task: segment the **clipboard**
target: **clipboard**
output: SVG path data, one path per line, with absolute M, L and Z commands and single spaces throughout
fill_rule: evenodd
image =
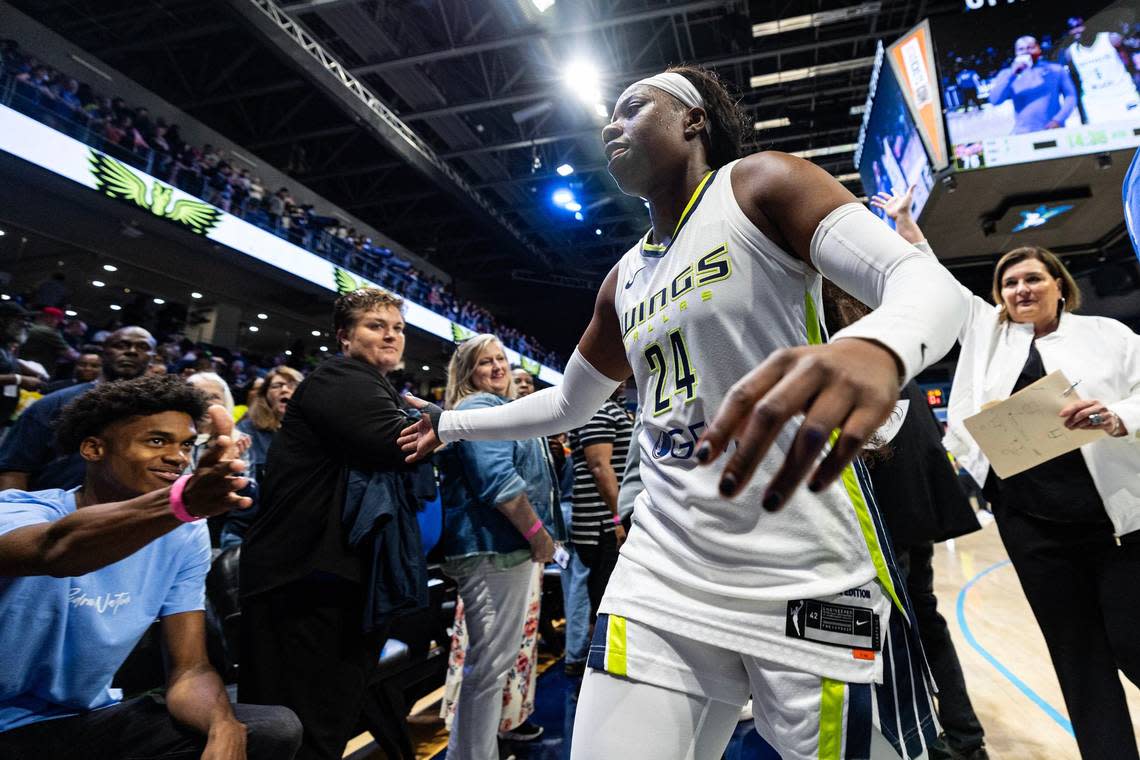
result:
M 1005 400 L 963 420 L 963 425 L 985 453 L 998 477 L 1008 478 L 1108 435 L 1102 430 L 1068 429 L 1059 415 L 1061 410 L 1080 398 L 1073 390 L 1074 386 L 1059 369 L 1025 387 Z

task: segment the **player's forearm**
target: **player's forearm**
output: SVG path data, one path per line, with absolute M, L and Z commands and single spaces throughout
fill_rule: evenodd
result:
M 447 443 L 463 440 L 519 440 L 555 434 L 584 425 L 601 406 L 621 381 L 608 378 L 587 362 L 576 348 L 569 362 L 561 385 L 541 390 L 505 405 L 482 409 L 450 410 L 442 413 L 436 433 L 441 441 Z
M 39 575 L 66 577 L 88 573 L 123 559 L 181 524 L 169 511 L 169 487 L 128 500 L 85 507 L 56 522 L 16 529 L 0 539 L 0 575 L 28 576 Z

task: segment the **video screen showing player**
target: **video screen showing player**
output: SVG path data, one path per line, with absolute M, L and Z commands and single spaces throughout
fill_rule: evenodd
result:
M 1026 0 L 1012 5 L 985 6 L 962 15 L 941 19 L 935 26 L 947 127 L 957 160 L 980 151 L 985 140 L 1085 126 L 1140 123 L 1140 26 L 1137 7 L 1133 2 L 1087 2 L 1075 4 Z
M 931 166 L 914 121 L 907 108 L 898 82 L 890 67 L 884 62 L 876 68 L 868 112 L 861 130 L 856 156 L 856 160 L 866 195 L 871 197 L 880 192 L 903 194 L 911 185 L 915 186 L 911 211 L 917 219 L 929 196 L 933 183 Z M 871 208 L 893 227 L 895 223 L 879 209 Z

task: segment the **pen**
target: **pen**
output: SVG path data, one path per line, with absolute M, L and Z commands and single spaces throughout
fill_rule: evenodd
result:
M 1077 380 L 1072 383 L 1065 391 L 1063 391 L 1061 395 L 1064 397 L 1069 395 L 1079 384 L 1082 380 Z

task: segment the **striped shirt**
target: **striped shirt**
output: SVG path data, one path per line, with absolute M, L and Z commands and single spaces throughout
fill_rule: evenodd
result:
M 587 424 L 570 432 L 570 440 L 574 465 L 574 481 L 571 541 L 576 544 L 597 545 L 602 532 L 612 532 L 614 528 L 611 511 L 604 501 L 586 460 L 585 447 L 597 444 L 613 444 L 611 464 L 618 479 L 624 473 L 631 440 L 633 424 L 629 414 L 614 400 L 608 399 Z

